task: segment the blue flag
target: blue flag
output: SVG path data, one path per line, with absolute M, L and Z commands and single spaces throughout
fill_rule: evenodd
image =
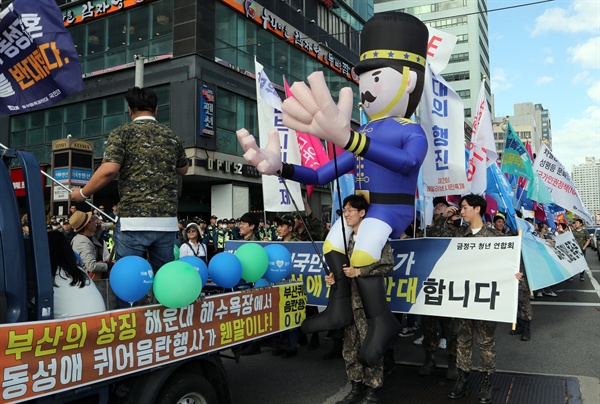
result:
M 60 101 L 69 95 L 81 91 L 83 87 L 82 72 L 77 53 L 72 40 L 63 23 L 63 15 L 54 0 L 17 0 L 10 4 L 0 13 L 0 46 L 2 50 L 0 54 L 0 113 L 20 113 L 47 107 Z
M 534 172 L 533 167 L 533 163 L 526 148 L 521 141 L 515 132 L 510 122 L 508 122 L 504 150 L 502 158 L 502 172 L 507 173 L 525 178 L 532 181 Z
M 487 169 L 487 187 L 485 193 L 494 199 L 498 205 L 498 211 L 505 214 L 508 227 L 512 229 L 516 229 L 516 224 L 514 220 L 515 210 L 513 203 L 515 194 L 508 180 L 502 172 L 497 164 L 492 164 Z

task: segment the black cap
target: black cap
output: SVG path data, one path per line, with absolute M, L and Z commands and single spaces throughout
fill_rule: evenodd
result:
M 279 216 L 274 218 L 273 221 L 278 223 L 278 225 L 282 224 L 286 224 L 292 226 L 293 228 L 294 224 L 295 224 L 293 215 L 290 214 L 286 214 L 279 217 Z
M 217 216 L 215 215 L 211 215 L 211 217 L 209 218 L 213 219 L 217 219 Z
M 239 221 L 247 223 L 250 225 L 258 226 L 259 222 L 259 220 L 257 216 L 255 214 L 248 212 L 241 216 L 241 219 L 240 217 Z
M 222 224 L 229 224 L 229 220 L 227 219 L 223 219 L 222 222 Z
M 379 68 L 386 67 L 407 66 L 416 70 L 424 71 L 429 37 L 427 26 L 416 17 L 412 15 L 400 12 L 384 12 L 376 14 L 364 24 L 360 37 L 360 59 L 354 68 L 355 74 L 359 75 L 365 72 Z
M 446 205 L 446 206 L 450 206 L 450 205 L 446 199 L 447 198 L 441 197 L 436 197 L 434 198 L 433 199 L 433 206 L 435 207 L 437 204 L 442 203 Z

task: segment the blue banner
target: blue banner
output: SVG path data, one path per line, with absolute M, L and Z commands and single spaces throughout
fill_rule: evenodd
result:
M 385 278 L 387 300 L 392 311 L 396 312 L 487 320 L 513 323 L 516 317 L 518 285 L 515 275 L 519 270 L 521 247 L 520 237 L 495 237 L 491 238 L 427 238 L 396 240 L 391 241 L 395 262 L 393 272 Z M 293 266 L 289 279 L 303 282 L 309 305 L 326 306 L 329 290 L 324 281 L 324 272 L 318 255 L 310 242 L 287 242 L 282 244 L 292 253 Z M 228 241 L 224 250 L 234 252 L 244 242 Z M 322 251 L 322 242 L 317 242 L 318 250 Z M 257 243 L 265 246 L 271 243 Z
M 64 27 L 62 13 L 54 0 L 16 0 L 4 9 L 0 15 L 0 114 L 20 113 L 47 107 L 60 101 L 69 95 L 81 91 L 83 87 L 82 72 L 77 53 L 70 35 Z

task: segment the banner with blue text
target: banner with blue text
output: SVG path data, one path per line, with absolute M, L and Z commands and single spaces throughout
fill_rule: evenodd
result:
M 55 104 L 69 95 L 81 91 L 83 87 L 82 72 L 77 53 L 70 35 L 64 26 L 62 14 L 54 0 L 17 0 L 7 6 L 0 15 L 0 113 L 21 113 L 46 107 Z

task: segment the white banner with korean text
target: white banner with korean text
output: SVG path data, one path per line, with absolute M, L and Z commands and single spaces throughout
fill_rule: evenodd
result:
M 469 188 L 466 175 L 464 145 L 464 103 L 460 97 L 446 82 L 441 75 L 435 74 L 428 64 L 426 69 L 424 89 L 420 105 L 421 119 L 420 123 L 426 133 L 429 147 L 422 167 L 423 191 L 426 196 L 442 196 L 462 194 L 467 193 Z
M 568 172 L 546 145 L 542 143 L 541 148 L 534 162 L 534 170 L 546 185 L 556 205 L 575 213 L 582 219 L 591 224 L 594 222 L 589 212 L 584 206 L 575 186 Z
M 521 251 L 521 237 L 503 237 L 475 238 L 428 238 L 391 240 L 395 263 L 392 273 L 384 277 L 388 304 L 393 312 L 398 312 L 447 317 L 466 318 L 511 323 L 516 321 L 518 294 L 518 282 L 515 275 L 519 270 Z M 325 283 L 321 262 L 310 242 L 285 242 L 285 247 L 291 252 L 293 264 L 290 279 L 303 282 L 309 305 L 326 306 L 329 290 Z M 224 250 L 233 252 L 243 243 L 238 241 L 228 241 Z M 317 242 L 320 249 L 323 242 Z M 265 246 L 271 243 L 258 243 Z
M 260 147 L 265 148 L 268 141 L 268 132 L 275 127 L 279 132 L 281 151 L 281 158 L 283 162 L 300 165 L 301 163 L 299 148 L 295 132 L 282 125 L 281 99 L 264 71 L 263 66 L 255 60 L 258 121 Z M 291 212 L 296 211 L 289 195 L 298 203 L 301 199 L 300 183 L 292 181 L 288 181 L 284 184 L 280 178 L 276 176 L 262 175 L 262 183 L 264 206 L 265 211 L 274 212 Z M 285 185 L 289 189 L 288 194 Z

